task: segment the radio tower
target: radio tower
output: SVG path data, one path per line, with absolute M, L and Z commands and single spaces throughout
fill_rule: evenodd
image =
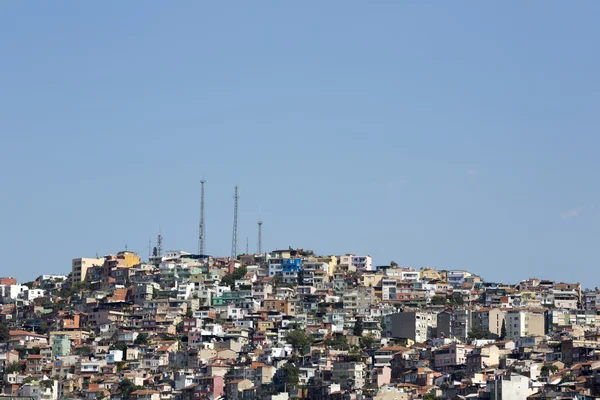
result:
M 163 239 L 160 228 L 159 226 L 159 231 L 157 239 L 157 255 L 158 257 L 162 257 L 162 239 Z
M 237 235 L 238 231 L 238 208 L 239 192 L 239 188 L 236 184 L 234 191 L 234 214 L 233 227 L 232 242 L 231 257 L 235 259 L 237 255 L 238 241 Z
M 258 254 L 262 254 L 262 226 L 263 222 L 260 218 L 260 216 L 259 215 L 259 220 L 257 221 L 258 227 L 258 237 L 257 252 Z
M 199 233 L 198 254 L 205 255 L 205 205 L 204 198 L 205 190 L 204 188 L 205 184 L 205 180 L 203 179 L 200 181 L 201 185 L 201 208 L 200 212 Z

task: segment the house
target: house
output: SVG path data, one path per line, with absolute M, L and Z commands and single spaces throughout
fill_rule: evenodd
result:
M 241 400 L 245 399 L 244 392 L 249 389 L 255 387 L 252 381 L 248 379 L 239 379 L 237 380 L 233 380 L 226 383 L 225 388 L 225 395 L 228 400 Z
M 467 355 L 472 351 L 472 347 L 467 345 L 456 343 L 455 343 L 442 347 L 433 352 L 435 369 L 443 371 L 451 371 L 461 365 L 466 366 L 467 360 Z
M 34 354 L 27 356 L 26 365 L 26 370 L 25 368 L 26 373 L 34 375 L 34 374 L 38 374 L 41 373 L 42 369 L 42 363 L 43 359 L 41 355 L 32 355 Z
M 143 389 L 141 390 L 137 390 L 131 393 L 130 398 L 132 400 L 160 400 L 160 392 L 156 390 L 151 390 Z
M 198 378 L 198 384 L 188 386 L 182 389 L 182 400 L 199 400 L 201 399 L 216 400 L 224 395 L 224 378 L 220 376 L 208 376 Z

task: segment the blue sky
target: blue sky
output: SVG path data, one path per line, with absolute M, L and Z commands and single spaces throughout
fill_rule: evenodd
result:
M 60 2 L 8 2 L 0 4 L 0 163 L 3 191 L 0 200 L 0 249 L 3 255 L 1 274 L 29 280 L 42 273 L 69 272 L 71 258 L 118 252 L 126 245 L 146 257 L 149 236 L 154 240 L 160 224 L 166 248 L 196 251 L 201 177 L 206 177 L 207 251 L 217 256 L 230 254 L 234 184 L 240 184 L 240 251 L 256 248 L 256 224 L 259 206 L 264 222 L 264 245 L 269 249 L 291 246 L 309 248 L 321 253 L 371 254 L 378 265 L 394 260 L 403 266 L 469 269 L 489 280 L 517 281 L 534 276 L 581 282 L 586 286 L 600 286 L 595 272 L 600 252 L 600 196 L 597 179 L 598 167 L 600 90 L 597 16 L 600 9 L 598 2 L 463 2 L 435 3 L 385 1 L 370 3 L 352 1 L 207 3 L 203 2 Z

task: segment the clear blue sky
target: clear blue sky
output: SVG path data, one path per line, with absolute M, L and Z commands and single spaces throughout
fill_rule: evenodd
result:
M 165 248 L 196 251 L 201 174 L 206 176 L 207 252 L 228 256 L 231 244 L 233 186 L 240 184 L 240 252 L 249 236 L 250 250 L 256 250 L 256 223 L 259 205 L 264 223 L 264 245 L 269 249 L 291 246 L 308 248 L 320 253 L 372 254 L 377 265 L 397 261 L 402 266 L 469 269 L 489 280 L 517 281 L 535 276 L 600 286 L 596 271 L 600 254 L 599 125 L 600 107 L 599 2 L 362 2 L 348 1 L 302 2 L 85 2 L 3 2 L 0 6 L 0 118 L 2 186 L 0 225 L 1 273 L 26 280 L 43 273 L 69 273 L 71 258 L 118 252 L 126 245 L 146 257 L 148 241 L 162 225 Z

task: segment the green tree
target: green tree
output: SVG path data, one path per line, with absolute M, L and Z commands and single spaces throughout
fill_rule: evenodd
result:
M 295 329 L 291 331 L 286 335 L 286 341 L 297 351 L 304 356 L 307 346 L 308 347 L 312 344 L 313 340 L 312 336 L 308 334 L 304 331 L 299 329 Z
M 119 350 L 123 351 L 124 355 L 126 353 L 128 346 L 126 342 L 118 342 L 115 344 L 110 346 L 109 349 L 110 350 Z
M 504 320 L 503 319 L 501 327 L 501 332 L 500 337 L 503 341 L 505 339 L 507 334 L 506 327 L 506 321 Z
M 355 324 L 353 330 L 353 335 L 356 336 L 362 336 L 363 332 L 363 323 L 362 318 L 358 317 L 359 318 L 356 318 Z
M 555 365 L 546 365 L 541 368 L 540 375 L 546 377 L 553 374 L 557 371 L 558 371 L 558 367 Z
M 282 366 L 283 376 L 284 374 L 285 383 L 290 386 L 295 386 L 298 384 L 299 380 L 300 371 L 298 367 L 291 363 L 287 363 Z
M 86 357 L 92 354 L 92 349 L 88 346 L 82 346 L 77 348 L 72 352 L 76 355 L 82 356 Z
M 431 299 L 431 304 L 434 305 L 446 305 L 448 302 L 447 298 L 444 296 L 438 295 L 434 295 Z
M 54 386 L 54 380 L 52 379 L 45 379 L 47 380 L 42 380 L 39 385 L 45 389 L 52 389 Z
M 131 393 L 137 390 L 143 389 L 143 387 L 138 386 L 134 384 L 135 383 L 128 379 L 123 379 L 119 384 L 118 389 L 119 387 L 119 392 L 122 394 L 122 398 L 127 399 L 129 399 Z
M 454 305 L 463 305 L 464 303 L 463 297 L 462 297 L 461 293 L 455 292 L 454 294 L 453 292 L 449 299 L 450 303 Z
M 298 280 L 298 285 L 300 286 L 304 285 L 304 280 L 305 274 L 303 269 L 301 269 L 298 271 L 297 282 Z
M 244 266 L 242 266 L 234 270 L 232 274 L 226 274 L 221 280 L 221 284 L 231 286 L 229 287 L 233 290 L 235 287 L 235 281 L 240 279 L 245 276 L 247 272 L 247 268 Z
M 364 335 L 366 336 L 362 336 L 360 340 L 361 342 L 362 348 L 366 348 L 368 349 L 372 348 L 376 341 L 377 341 L 375 337 L 371 335 Z
M 468 337 L 471 339 L 491 339 L 492 335 L 490 331 L 481 329 L 477 327 L 475 327 L 469 332 Z
M 275 275 L 273 278 L 273 287 L 276 288 L 280 286 L 283 282 L 283 278 L 279 275 Z
M 0 342 L 6 342 L 10 339 L 9 330 L 7 326 L 3 324 L 0 324 Z
M 22 371 L 22 367 L 20 363 L 17 361 L 11 363 L 6 366 L 6 372 L 10 374 L 14 373 L 18 373 Z
M 41 334 L 45 334 L 48 333 L 49 329 L 48 324 L 46 321 L 42 321 L 42 322 L 38 328 L 37 329 L 37 333 Z
M 349 350 L 350 348 L 349 343 L 348 345 L 347 337 L 343 335 L 336 335 L 335 337 L 329 338 L 324 341 L 327 346 L 336 350 Z
M 147 333 L 139 333 L 134 342 L 135 345 L 148 345 L 149 341 L 149 337 Z

